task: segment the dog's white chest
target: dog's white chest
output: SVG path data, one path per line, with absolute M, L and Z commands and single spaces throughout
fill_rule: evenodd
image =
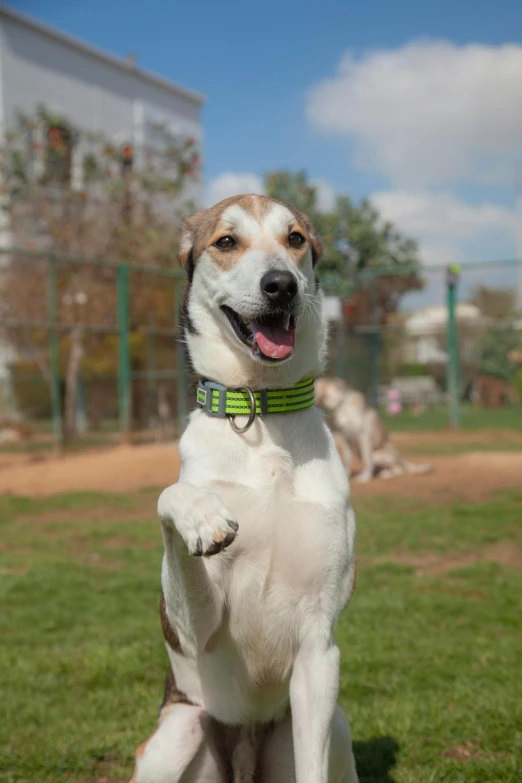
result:
M 205 702 L 212 713 L 225 719 L 233 712 L 236 720 L 270 720 L 286 708 L 288 701 L 288 686 L 293 664 L 304 630 L 314 619 L 326 614 L 334 620 L 347 600 L 350 586 L 351 547 L 345 518 L 335 517 L 314 504 L 296 500 L 286 482 L 277 480 L 272 495 L 218 483 L 214 487 L 240 522 L 240 530 L 234 543 L 227 552 L 209 560 L 208 570 L 225 595 L 226 610 L 221 628 L 213 642 L 212 649 L 200 663 L 199 670 L 208 685 L 205 689 Z M 233 705 L 229 699 L 229 693 L 234 693 Z M 219 689 L 211 685 L 220 682 Z
M 349 504 L 347 480 L 319 411 L 311 411 L 307 429 L 292 428 L 290 415 L 275 435 L 260 428 L 247 439 L 232 432 L 227 422 L 216 428 L 216 449 L 208 437 L 197 463 L 190 453 L 184 455 L 184 480 L 190 481 L 199 464 L 198 485 L 201 481 L 201 468 L 205 471 L 204 489 L 217 493 L 240 525 L 235 541 L 225 552 L 205 560 L 209 575 L 225 599 L 225 610 L 220 628 L 209 650 L 198 663 L 198 670 L 205 703 L 210 711 L 224 720 L 238 720 L 271 720 L 288 702 L 288 685 L 294 660 L 302 638 L 315 619 L 327 617 L 333 625 L 349 596 L 352 578 L 354 525 Z

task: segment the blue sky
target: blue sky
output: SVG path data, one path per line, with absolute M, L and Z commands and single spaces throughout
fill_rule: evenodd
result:
M 419 239 L 427 263 L 513 256 L 515 252 L 514 172 L 522 169 L 522 1 L 504 0 L 498 4 L 485 0 L 415 0 L 368 0 L 364 2 L 267 0 L 263 3 L 229 2 L 148 2 L 45 0 L 19 0 L 10 6 L 119 56 L 135 53 L 139 65 L 205 94 L 205 175 L 209 201 L 237 189 L 254 189 L 265 171 L 278 167 L 305 168 L 321 186 L 321 197 L 326 205 L 335 191 L 372 197 L 384 214 Z

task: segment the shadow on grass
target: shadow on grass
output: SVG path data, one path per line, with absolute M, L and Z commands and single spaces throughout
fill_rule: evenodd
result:
M 383 736 L 364 741 L 354 742 L 353 747 L 359 779 L 360 783 L 397 783 L 390 773 L 396 763 L 396 758 L 399 745 L 395 738 L 388 736 Z

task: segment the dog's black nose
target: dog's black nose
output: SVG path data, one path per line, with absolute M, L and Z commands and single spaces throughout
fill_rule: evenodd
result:
M 264 295 L 271 301 L 278 304 L 287 303 L 294 299 L 298 291 L 298 285 L 296 277 L 290 272 L 286 271 L 269 271 L 261 278 L 261 289 Z

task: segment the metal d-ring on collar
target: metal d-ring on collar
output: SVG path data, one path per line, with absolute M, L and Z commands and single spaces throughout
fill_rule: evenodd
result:
M 246 386 L 244 387 L 240 387 L 235 391 L 246 391 L 250 401 L 251 409 L 245 426 L 241 428 L 236 425 L 234 419 L 236 415 L 228 414 L 229 421 L 233 429 L 236 433 L 243 434 L 247 432 L 253 424 L 256 417 L 256 401 L 253 390 L 250 387 Z

